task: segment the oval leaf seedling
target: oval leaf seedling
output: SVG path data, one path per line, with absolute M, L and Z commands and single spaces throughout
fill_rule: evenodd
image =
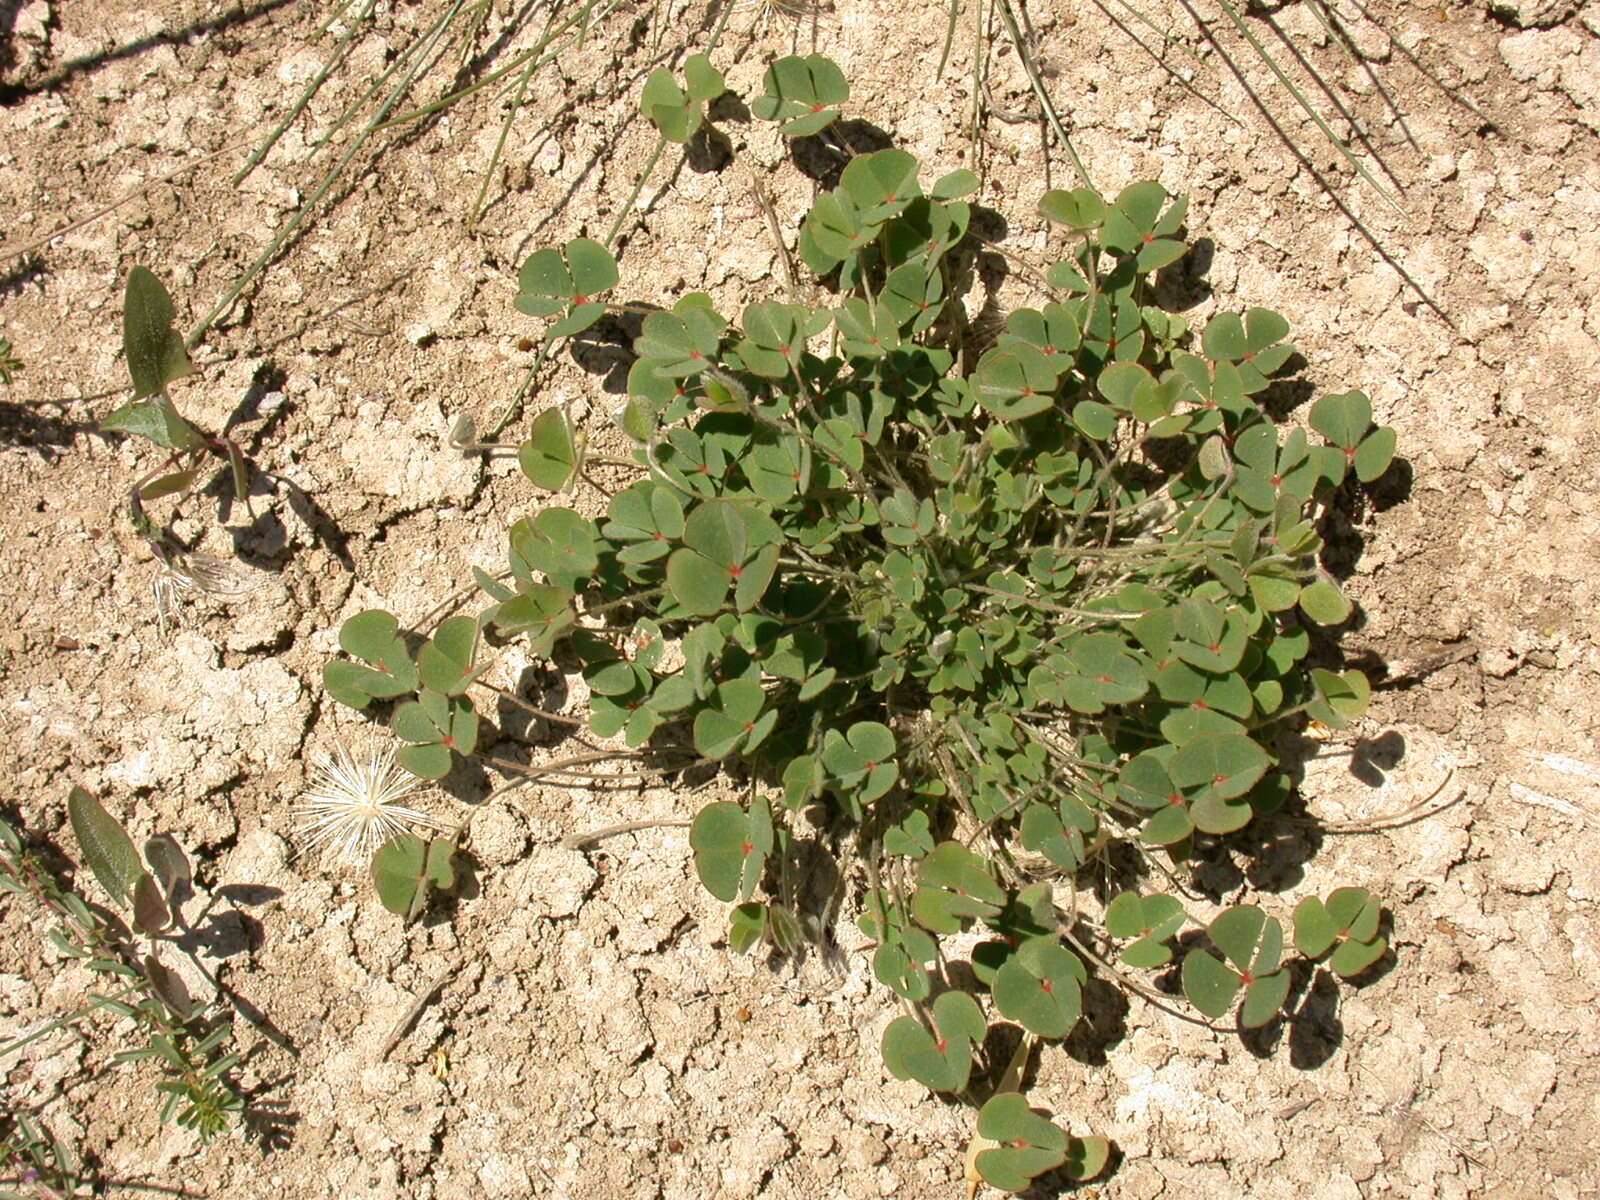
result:
M 80 787 L 73 786 L 68 796 L 68 814 L 74 833 L 85 856 L 98 881 L 115 903 L 124 908 L 131 903 L 135 888 L 145 873 L 134 844 L 120 823 L 106 811 L 97 798 Z

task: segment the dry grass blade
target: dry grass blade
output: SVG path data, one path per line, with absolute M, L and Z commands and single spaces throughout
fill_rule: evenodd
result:
M 996 0 L 996 4 L 1009 37 L 1028 76 L 1032 88 L 1049 125 L 1084 185 L 1092 188 L 1093 184 L 1088 172 L 1066 132 L 1044 85 L 1039 70 L 1020 28 L 1009 0 Z
M 1455 322 L 1411 274 L 1394 257 L 1377 237 L 1355 213 L 1337 188 L 1316 166 L 1283 127 L 1278 117 L 1252 88 L 1238 63 L 1194 8 L 1191 0 L 1177 0 L 1195 21 L 1197 27 L 1244 89 L 1253 104 L 1262 115 L 1279 139 L 1309 173 L 1339 211 L 1388 266 L 1393 269 L 1411 291 L 1452 330 L 1457 330 Z
M 365 24 L 372 19 L 376 0 L 368 0 L 365 6 L 352 25 L 340 38 L 335 52 L 302 91 L 300 96 L 281 120 L 258 146 L 244 165 L 231 179 L 236 186 L 262 161 L 291 125 L 298 119 L 329 77 L 342 65 L 356 45 Z M 325 30 L 335 22 L 331 20 Z
M 1268 14 L 1261 14 L 1259 19 L 1271 30 L 1301 69 L 1310 77 L 1379 168 L 1399 193 L 1404 191 L 1403 186 L 1378 149 L 1373 144 L 1360 120 L 1345 102 L 1338 90 L 1332 87 L 1291 36 Z M 1333 40 L 1350 52 L 1357 63 L 1367 66 L 1370 78 L 1370 65 L 1346 43 L 1345 38 L 1329 29 Z M 1318 12 L 1315 0 L 1308 0 L 1308 7 L 1314 12 Z
M 1393 47 L 1412 64 L 1415 69 L 1454 101 L 1484 121 L 1490 128 L 1498 129 L 1498 125 L 1469 97 L 1458 88 L 1446 83 L 1430 68 L 1423 61 L 1410 45 L 1390 32 L 1374 14 L 1359 0 L 1350 0 L 1351 4 L 1363 18 L 1385 33 Z
M 1392 117 L 1408 143 L 1415 150 L 1419 146 L 1409 127 L 1404 113 L 1368 57 L 1360 52 L 1353 36 L 1343 19 L 1323 0 L 1307 0 L 1307 7 L 1328 34 L 1346 53 L 1350 60 L 1358 66 L 1376 91 L 1381 95 Z
M 1406 213 L 1404 206 L 1377 178 L 1351 149 L 1347 141 L 1337 135 L 1256 35 L 1229 0 L 1217 0 L 1218 5 L 1229 20 L 1322 134 L 1341 155 L 1378 193 L 1384 200 L 1402 214 Z M 1186 0 L 1179 0 L 1215 46 L 1216 41 L 1201 17 Z M 1263 104 L 1241 72 L 1238 79 L 1251 95 L 1252 100 L 1259 108 Z M 1275 120 L 1273 125 L 1281 137 L 1290 138 L 1281 123 Z M 1291 146 L 1296 156 L 1305 161 L 1308 157 L 1297 144 Z
M 202 319 L 186 341 L 190 347 L 197 345 L 212 325 L 229 310 L 242 292 L 267 265 L 275 260 L 304 221 L 330 191 L 377 128 L 370 124 L 352 143 L 345 153 L 325 174 L 313 192 L 268 246 L 247 269 L 243 276 Z M 389 95 L 379 113 L 379 120 L 398 104 L 415 80 L 428 66 L 439 41 L 463 6 L 463 0 L 456 0 L 449 10 L 409 47 L 419 49 L 414 64 L 401 83 Z
M 1170 79 L 1203 103 L 1236 125 L 1241 124 L 1236 116 L 1225 109 L 1213 98 L 1206 95 L 1187 78 L 1171 66 L 1163 55 L 1155 50 L 1108 7 L 1104 0 L 1092 0 L 1106 17 L 1158 64 Z M 1172 31 L 1161 26 L 1128 0 L 1119 0 L 1123 7 L 1162 38 L 1165 44 L 1180 49 L 1197 63 L 1203 65 L 1203 60 L 1189 47 L 1173 37 Z

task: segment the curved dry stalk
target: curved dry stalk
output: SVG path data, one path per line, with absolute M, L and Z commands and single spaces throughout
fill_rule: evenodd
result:
M 1383 199 L 1402 215 L 1410 215 L 1404 206 L 1366 167 L 1354 153 L 1345 140 L 1337 136 L 1321 115 L 1267 50 L 1229 0 L 1217 0 L 1219 7 L 1323 135 L 1358 173 L 1374 188 Z M 1179 0 L 1200 25 L 1200 19 L 1187 0 Z M 1296 153 L 1301 154 L 1296 146 Z
M 1404 827 L 1427 819 L 1449 810 L 1466 798 L 1465 787 L 1449 800 L 1435 806 L 1434 802 L 1452 781 L 1457 769 L 1451 765 L 1439 785 L 1424 798 L 1396 813 L 1364 820 L 1324 823 L 1313 817 L 1290 817 L 1290 821 L 1311 827 L 1325 833 L 1344 835 L 1383 832 Z
M 1010 38 L 1028 77 L 1031 85 L 1049 125 L 1085 186 L 1093 189 L 1093 182 L 1065 130 L 1050 98 L 1012 10 L 1010 0 L 994 0 Z
M 559 844 L 562 848 L 575 850 L 587 845 L 612 837 L 653 828 L 689 827 L 693 821 L 680 818 L 666 818 L 629 821 L 578 834 L 570 835 L 562 839 Z
M 1195 21 L 1202 34 L 1244 89 L 1251 101 L 1286 147 L 1350 224 L 1417 297 L 1454 332 L 1459 332 L 1456 323 L 1402 264 L 1398 262 L 1377 237 L 1355 213 L 1326 177 L 1292 139 L 1274 114 L 1250 86 L 1241 67 L 1195 10 L 1191 0 L 1177 0 Z
M 587 726 L 587 722 L 582 719 L 542 709 L 524 700 L 513 692 L 479 678 L 471 682 L 482 687 L 528 713 L 541 719 L 555 723 L 581 728 Z
M 1068 928 L 1058 924 L 1058 932 L 1083 956 L 1114 977 L 1122 984 L 1157 1009 L 1184 1022 L 1222 1033 L 1239 1033 L 1243 1031 L 1238 1025 L 1224 1026 L 1203 1018 L 1194 1016 L 1170 1005 L 1164 997 L 1150 989 L 1112 963 L 1082 941 Z

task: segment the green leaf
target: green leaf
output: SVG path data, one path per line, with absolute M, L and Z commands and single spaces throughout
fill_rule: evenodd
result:
M 1256 979 L 1247 986 L 1239 1023 L 1245 1028 L 1256 1028 L 1266 1024 L 1277 1016 L 1288 994 L 1291 981 L 1290 973 L 1286 970 L 1279 970 Z
M 918 161 L 912 154 L 897 148 L 890 148 L 856 156 L 850 159 L 841 175 L 839 189 L 848 195 L 865 224 L 877 225 L 899 214 L 921 193 L 918 181 Z
M 1247 579 L 1251 596 L 1262 610 L 1268 612 L 1287 611 L 1299 601 L 1301 586 L 1297 580 L 1261 574 L 1251 574 Z
M 140 499 L 146 502 L 188 490 L 200 475 L 200 471 L 196 469 L 167 474 L 142 487 L 139 492 Z
M 182 338 L 173 327 L 175 307 L 164 285 L 146 267 L 136 266 L 129 273 L 124 295 L 124 350 L 134 390 L 135 400 L 165 392 L 168 383 L 189 373 L 192 369 Z
M 1259 744 L 1243 734 L 1213 734 L 1199 737 L 1180 748 L 1172 758 L 1169 769 L 1173 783 L 1183 790 L 1201 789 L 1225 799 L 1243 795 L 1260 779 L 1270 764 L 1268 756 Z
M 141 872 L 134 886 L 132 895 L 133 925 L 135 931 L 148 936 L 159 934 L 172 923 L 172 913 L 160 886 L 150 872 Z
M 1343 978 L 1348 978 L 1361 974 L 1380 958 L 1387 949 L 1387 939 L 1378 937 L 1369 942 L 1361 942 L 1353 939 L 1344 941 L 1334 952 L 1329 962 L 1330 969 Z
M 634 343 L 635 352 L 643 358 L 653 360 L 655 373 L 666 378 L 685 378 L 699 374 L 711 365 L 718 352 L 720 334 L 726 323 L 720 315 L 705 305 L 680 301 L 671 312 L 654 312 L 646 317 L 641 328 L 641 335 Z
M 781 121 L 780 132 L 789 137 L 808 136 L 818 133 L 838 117 L 838 106 L 848 100 L 851 91 L 842 72 L 831 60 L 819 54 L 804 57 L 792 56 L 779 59 L 768 68 L 763 81 L 764 95 L 752 101 L 750 107 L 753 114 L 760 119 Z
M 519 578 L 531 581 L 531 571 L 541 571 L 550 583 L 576 592 L 588 584 L 598 568 L 601 544 L 595 522 L 566 507 L 543 508 L 531 519 L 518 520 L 511 528 L 512 565 Z
M 534 252 L 524 262 L 519 275 L 519 293 L 514 302 L 518 310 L 533 316 L 550 316 L 565 310 L 567 315 L 550 329 L 550 337 L 571 336 L 588 328 L 603 315 L 604 305 L 595 301 L 597 294 L 615 286 L 619 278 L 616 262 L 608 249 L 591 239 L 577 238 L 568 243 L 563 251 L 545 249 Z
M 767 933 L 767 906 L 756 901 L 735 906 L 731 911 L 728 940 L 731 948 L 737 953 L 744 953 L 760 943 Z
M 668 67 L 658 67 L 649 75 L 641 92 L 640 106 L 642 114 L 653 123 L 665 140 L 681 144 L 687 142 L 699 128 L 702 118 L 702 104 L 678 85 Z
M 1181 980 L 1185 995 L 1194 1006 L 1213 1020 L 1221 1019 L 1232 1005 L 1242 985 L 1239 975 L 1208 951 L 1197 948 L 1190 951 L 1184 959 L 1181 971 Z
M 1276 929 L 1276 921 L 1270 921 L 1260 909 L 1251 904 L 1228 909 L 1214 920 L 1208 930 L 1210 938 L 1240 972 L 1251 970 L 1255 964 L 1269 927 Z M 1275 955 L 1270 969 L 1276 966 Z
M 371 665 L 366 669 L 350 663 L 336 673 L 341 688 L 357 690 L 366 698 L 391 698 L 413 691 L 417 685 L 417 672 L 403 638 L 399 635 L 397 620 L 384 610 L 367 610 L 352 617 L 340 628 L 339 641 L 341 649 Z M 364 707 L 365 701 L 352 707 Z M 335 664 L 329 664 L 330 672 Z
M 1066 1153 L 1066 1159 L 1059 1169 L 1068 1179 L 1078 1182 L 1088 1181 L 1098 1177 L 1105 1169 L 1111 1157 L 1111 1145 L 1105 1137 L 1091 1136 L 1082 1138 L 1069 1137 Z
M 1175 897 L 1159 894 L 1142 897 L 1131 890 L 1116 897 L 1107 909 L 1105 921 L 1107 932 L 1114 937 L 1138 939 L 1121 952 L 1120 958 L 1130 966 L 1144 968 L 1160 966 L 1172 960 L 1172 949 L 1165 944 L 1184 923 L 1186 916 L 1180 902 Z
M 980 183 L 976 173 L 963 168 L 948 173 L 938 179 L 931 188 L 929 193 L 932 198 L 939 201 L 951 201 L 970 194 L 978 190 Z
M 103 431 L 127 433 L 144 437 L 164 448 L 182 450 L 191 448 L 200 442 L 199 435 L 177 412 L 170 399 L 163 393 L 146 400 L 136 400 L 122 406 L 101 420 L 100 427 Z
M 1325 395 L 1313 405 L 1309 418 L 1310 426 L 1329 441 L 1347 451 L 1354 451 L 1372 425 L 1372 410 L 1370 401 L 1363 392 L 1354 391 L 1347 393 Z
M 1047 192 L 1039 202 L 1039 212 L 1047 219 L 1075 231 L 1088 231 L 1099 227 L 1105 216 L 1105 203 L 1093 189 L 1085 187 L 1067 191 L 1058 189 Z
M 1295 945 L 1302 954 L 1316 960 L 1334 950 L 1329 966 L 1338 974 L 1347 977 L 1361 973 L 1379 959 L 1387 948 L 1387 940 L 1378 934 L 1381 908 L 1376 898 L 1365 888 L 1340 888 L 1331 893 L 1325 902 L 1317 897 L 1308 897 L 1297 906 L 1294 915 Z
M 1007 348 L 996 348 L 985 353 L 979 361 L 975 373 L 978 401 L 991 414 L 1002 420 L 1017 420 L 1045 411 L 1054 405 L 1057 376 L 1053 366 L 1040 351 L 1025 345 L 1015 344 Z
M 713 896 L 726 902 L 748 897 L 758 881 L 766 856 L 773 847 L 773 833 L 769 809 L 765 800 L 758 799 L 748 813 L 740 804 L 730 801 L 714 802 L 701 809 L 691 826 L 690 841 L 697 873 L 702 883 Z
M 393 733 L 411 744 L 397 753 L 396 761 L 407 770 L 423 778 L 435 780 L 447 775 L 452 765 L 452 752 L 469 757 L 477 748 L 478 718 L 470 700 L 464 696 L 448 696 L 437 691 L 423 690 L 416 701 L 409 701 L 396 708 L 391 725 Z
M 1000 968 L 991 986 L 997 1010 L 1009 1019 L 1015 1020 L 1040 1037 L 1053 1038 L 1066 1037 L 1082 1014 L 1081 991 L 1087 977 L 1081 961 L 1051 934 L 1025 940 L 1014 955 Z
M 457 695 L 464 691 L 475 676 L 473 665 L 478 633 L 477 620 L 467 617 L 455 617 L 442 623 L 432 639 L 420 649 L 417 660 L 418 674 L 423 686 L 448 695 Z
M 346 652 L 371 662 L 380 661 L 390 649 L 398 631 L 398 620 L 391 614 L 382 610 L 367 610 L 350 618 L 342 625 L 339 636 L 340 647 Z
M 1096 401 L 1086 400 L 1077 403 L 1072 410 L 1073 423 L 1087 436 L 1097 441 L 1104 442 L 1110 441 L 1116 432 L 1117 418 L 1115 411 L 1109 407 Z
M 576 625 L 576 613 L 573 606 L 574 595 L 571 589 L 547 584 L 523 584 L 513 597 L 497 605 L 485 616 L 501 634 L 509 636 L 526 633 L 532 636 L 531 649 L 536 655 L 547 655 L 556 640 Z
M 576 467 L 578 457 L 574 439 L 564 411 L 559 408 L 549 408 L 540 412 L 531 422 L 529 438 L 519 447 L 518 460 L 522 471 L 535 485 L 552 492 L 560 491 L 567 483 Z
M 876 722 L 858 722 L 851 725 L 846 736 L 840 736 L 837 730 L 830 730 L 823 749 L 823 764 L 843 787 L 856 790 L 858 802 L 863 804 L 871 803 L 887 793 L 899 775 L 894 735 L 886 726 Z
M 1288 993 L 1289 972 L 1280 969 L 1283 939 L 1281 925 L 1254 906 L 1247 905 L 1226 910 L 1207 929 L 1211 940 L 1227 956 L 1228 964 L 1220 961 L 1206 951 L 1195 949 L 1185 958 L 1182 971 L 1183 987 L 1191 1002 L 1215 1020 L 1224 1015 L 1242 988 L 1245 995 L 1240 1024 L 1248 1028 L 1264 1024 L 1275 1016 Z
M 955 1092 L 965 1088 L 970 1073 L 972 1046 L 981 1042 L 986 1032 L 986 1023 L 977 1002 L 965 992 L 953 990 L 942 993 L 932 1004 L 933 1034 L 912 1017 L 899 1017 L 885 1029 L 882 1044 L 883 1059 L 891 1074 L 900 1080 L 915 1079 L 934 1091 Z
M 1237 313 L 1221 313 L 1212 319 L 1202 334 L 1202 348 L 1206 357 L 1215 361 L 1238 362 L 1250 351 L 1242 320 Z
M 883 845 L 885 852 L 915 859 L 923 857 L 933 849 L 934 843 L 928 814 L 918 808 L 899 824 L 885 831 Z
M 721 759 L 742 748 L 751 749 L 769 733 L 778 716 L 775 710 L 761 716 L 766 697 L 759 683 L 748 679 L 735 679 L 719 685 L 712 696 L 711 706 L 696 714 L 693 727 L 693 739 L 696 750 L 706 758 Z
M 1033 852 L 1042 854 L 1063 871 L 1074 872 L 1084 863 L 1084 834 L 1079 828 L 1068 828 L 1058 813 L 1045 804 L 1035 803 L 1024 809 L 1019 826 L 1019 833 L 1024 847 Z
M 727 90 L 725 78 L 705 53 L 696 53 L 685 59 L 684 74 L 689 94 L 695 99 L 703 103 L 709 103 L 721 97 Z
M 666 582 L 673 599 L 689 613 L 704 616 L 714 615 L 725 606 L 731 581 L 728 568 L 713 562 L 698 552 L 687 548 L 680 548 L 671 554 L 667 563 Z
M 941 843 L 919 864 L 917 889 L 912 898 L 911 913 L 919 924 L 935 933 L 957 933 L 967 919 L 992 917 L 1000 912 L 1005 900 L 1004 892 L 991 878 L 986 861 L 958 842 Z
M 731 800 L 709 804 L 699 812 L 692 825 L 690 839 L 696 870 L 704 886 L 715 898 L 731 902 L 738 894 L 746 856 L 755 849 L 745 841 L 749 823 L 742 806 Z
M 1394 457 L 1397 441 L 1395 430 L 1386 426 L 1376 429 L 1361 441 L 1353 457 L 1353 462 L 1358 478 L 1364 483 L 1374 482 L 1386 472 Z
M 122 906 L 130 905 L 135 886 L 144 871 L 134 844 L 120 823 L 110 815 L 95 797 L 80 787 L 73 786 L 68 795 L 68 815 L 76 838 L 97 879 L 113 901 Z
M 1000 1144 L 997 1148 L 985 1149 L 976 1154 L 975 1164 L 982 1177 L 994 1187 L 1009 1191 L 1023 1191 L 1036 1177 L 1066 1163 L 1070 1140 L 1062 1130 L 1029 1108 L 1025 1098 L 1017 1092 L 1007 1091 L 992 1096 L 979 1112 L 978 1135 Z
M 848 195 L 829 191 L 820 196 L 808 214 L 802 227 L 801 246 L 802 256 L 809 267 L 819 274 L 825 274 L 853 255 L 872 240 L 876 227 L 863 222 L 860 214 Z
M 1348 618 L 1352 610 L 1352 605 L 1335 583 L 1327 579 L 1319 579 L 1301 589 L 1298 600 L 1301 611 L 1312 620 L 1321 625 L 1338 625 Z
M 425 905 L 429 891 L 447 889 L 454 885 L 455 874 L 452 859 L 456 844 L 452 838 L 435 838 L 427 842 L 412 833 L 401 833 L 390 839 L 375 852 L 371 864 L 371 874 L 381 902 L 390 911 L 413 921 Z

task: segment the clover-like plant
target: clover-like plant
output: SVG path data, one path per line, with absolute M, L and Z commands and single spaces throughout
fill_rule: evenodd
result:
M 375 852 L 372 862 L 372 873 L 376 890 L 385 908 L 411 922 L 423 911 L 432 892 L 451 888 L 455 882 L 453 859 L 456 844 L 454 837 L 434 837 L 426 841 L 414 834 L 402 833 L 390 839 Z
M 1395 446 L 1360 392 L 1326 396 L 1311 411 L 1312 432 L 1278 425 L 1261 400 L 1294 355 L 1284 318 L 1263 309 L 1215 317 L 1200 334 L 1153 302 L 1152 275 L 1183 256 L 1186 203 L 1147 181 L 1107 199 L 1087 188 L 1047 193 L 1039 208 L 1058 230 L 1049 293 L 984 340 L 954 298 L 972 269 L 971 172 L 952 172 L 925 188 L 914 156 L 890 149 L 855 156 L 803 221 L 797 250 L 836 297 L 822 306 L 759 300 L 732 321 L 698 293 L 644 317 L 619 424 L 636 442 L 636 472 L 597 519 L 550 505 L 511 527 L 507 574 L 477 577 L 492 602 L 475 617 L 487 643 L 515 640 L 578 665 L 592 695 L 588 724 L 666 769 L 686 737 L 701 762 L 723 762 L 749 796 L 707 805 L 690 830 L 695 866 L 707 889 L 732 906 L 730 944 L 788 951 L 819 932 L 799 901 L 802 856 L 818 843 L 848 847 L 876 977 L 905 1003 L 882 1037 L 890 1073 L 980 1102 L 995 1065 L 980 1062 L 993 1021 L 1021 1026 L 1026 1042 L 1062 1040 L 1078 1025 L 1091 972 L 1137 986 L 1128 973 L 1170 967 L 1199 1018 L 1259 1027 L 1281 1015 L 1291 986 L 1281 922 L 1251 903 L 1210 916 L 1189 911 L 1184 892 L 1109 885 L 1112 849 L 1124 878 L 1171 880 L 1203 848 L 1280 809 L 1292 790 L 1276 737 L 1309 717 L 1339 727 L 1360 714 L 1370 691 L 1363 675 L 1309 666 L 1312 631 L 1345 620 L 1351 605 L 1320 563 L 1319 519 L 1336 489 L 1383 473 Z M 345 625 L 344 648 L 382 673 L 383 688 L 351 697 L 339 684 L 356 663 L 328 663 L 329 692 L 350 703 L 420 688 L 393 716 L 394 732 L 429 751 L 423 774 L 447 766 L 445 731 L 471 728 L 472 695 L 408 669 L 394 617 L 365 613 Z M 996 1186 L 1018 1190 L 1046 1170 L 1086 1179 L 1105 1166 L 1104 1140 L 1071 1139 L 1004 1086 L 982 1104 L 974 1169 Z M 1296 912 L 1296 947 L 1346 977 L 1370 966 L 1384 950 L 1374 898 L 1345 888 Z M 795 135 L 825 128 L 848 93 L 835 67 L 814 57 L 776 63 L 753 110 Z M 576 273 L 614 282 L 613 264 L 582 239 L 538 261 L 568 265 L 540 308 L 564 330 L 589 319 L 595 301 Z M 556 493 L 572 485 L 580 437 L 558 409 L 539 414 L 520 459 L 535 486 Z M 985 931 L 959 970 L 946 939 Z M 452 681 L 475 684 L 474 658 L 453 654 Z M 580 782 L 570 759 L 526 774 Z

